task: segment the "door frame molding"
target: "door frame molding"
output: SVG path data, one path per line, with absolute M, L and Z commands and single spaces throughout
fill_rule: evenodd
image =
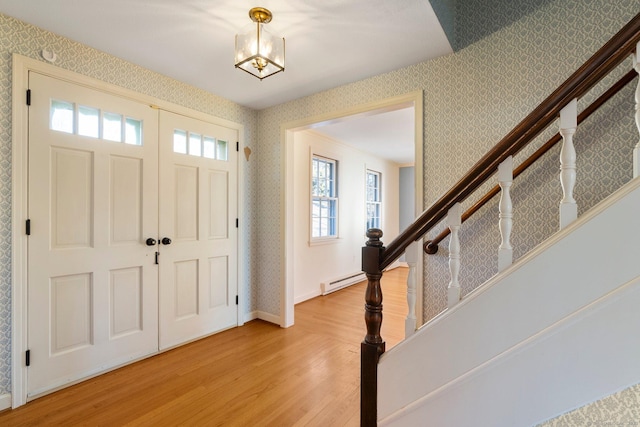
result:
M 282 177 L 280 222 L 281 236 L 281 257 L 282 261 L 280 275 L 280 326 L 285 328 L 294 325 L 293 250 L 293 179 L 292 175 L 293 167 L 293 154 L 294 132 L 311 128 L 318 123 L 339 121 L 352 116 L 373 114 L 387 110 L 391 111 L 403 105 L 413 105 L 415 117 L 414 122 L 415 149 L 414 153 L 415 199 L 415 213 L 416 217 L 422 213 L 424 196 L 423 187 L 423 137 L 424 131 L 423 90 L 417 90 L 409 93 L 363 104 L 343 110 L 331 112 L 281 124 L 280 129 Z M 417 326 L 422 325 L 423 299 L 423 255 L 417 257 L 416 268 L 416 279 L 417 287 L 416 310 Z
M 151 107 L 168 111 L 237 130 L 240 147 L 244 147 L 245 137 L 244 125 L 217 117 L 128 89 L 14 53 L 12 57 L 12 230 L 11 256 L 12 260 L 11 273 L 12 297 L 11 379 L 12 409 L 25 404 L 27 400 L 27 373 L 24 358 L 27 347 L 28 309 L 27 289 L 28 271 L 27 255 L 28 241 L 25 231 L 28 207 L 28 110 L 25 99 L 28 83 L 28 75 L 31 71 L 86 87 L 150 105 Z M 245 267 L 247 250 L 244 237 L 248 230 L 244 227 L 238 230 L 238 290 L 237 325 L 241 326 L 244 322 L 246 309 L 244 302 L 246 287 Z M 239 153 L 237 169 L 238 218 L 244 218 L 245 192 L 245 165 Z

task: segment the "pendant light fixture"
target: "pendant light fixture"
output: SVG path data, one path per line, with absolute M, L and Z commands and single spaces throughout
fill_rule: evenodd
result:
M 236 35 L 235 48 L 235 67 L 243 70 L 257 77 L 261 80 L 279 72 L 284 71 L 285 49 L 285 41 L 283 37 L 275 36 L 265 29 L 265 24 L 269 23 L 272 19 L 272 13 L 265 8 L 259 7 L 254 7 L 249 12 L 249 16 L 255 24 L 250 24 L 250 28 L 245 29 L 242 33 Z

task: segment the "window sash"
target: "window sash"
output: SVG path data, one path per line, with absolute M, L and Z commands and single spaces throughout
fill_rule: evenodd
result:
M 335 238 L 338 234 L 337 224 L 338 220 L 337 176 L 337 161 L 330 159 L 314 155 L 312 158 L 311 179 L 312 183 L 311 188 L 311 239 Z
M 375 228 L 380 228 L 381 224 L 381 174 L 382 173 L 370 170 L 366 170 L 366 201 L 365 205 L 366 209 L 366 229 Z
M 381 212 L 381 202 L 368 202 L 366 207 L 367 211 L 367 230 L 373 228 L 380 228 Z

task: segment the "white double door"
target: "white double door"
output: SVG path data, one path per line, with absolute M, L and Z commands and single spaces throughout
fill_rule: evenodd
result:
M 130 99 L 30 72 L 28 207 L 28 347 L 27 394 L 30 398 L 173 346 L 237 325 L 237 231 L 236 227 L 237 193 L 237 131 L 153 108 Z M 182 151 L 180 139 L 186 135 L 187 151 Z M 207 142 L 219 151 L 205 153 Z M 200 136 L 200 151 L 193 147 Z

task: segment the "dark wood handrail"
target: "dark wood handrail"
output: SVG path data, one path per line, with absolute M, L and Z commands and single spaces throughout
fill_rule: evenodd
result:
M 420 217 L 391 242 L 382 252 L 380 260 L 380 269 L 383 270 L 404 253 L 409 245 L 420 238 L 443 219 L 454 204 L 463 201 L 492 175 L 506 158 L 516 154 L 556 119 L 560 111 L 572 100 L 582 96 L 631 54 L 640 39 L 640 14 L 638 14 L 586 62 L 487 153 L 446 193 L 422 213 Z
M 579 114 L 577 118 L 578 125 L 589 117 L 624 87 L 639 75 L 635 70 L 631 70 Z M 545 143 L 528 158 L 513 170 L 513 179 L 517 177 L 546 153 L 562 139 L 560 133 L 557 133 Z M 481 208 L 500 192 L 500 186 L 496 185 L 480 199 L 466 211 L 461 215 L 461 221 L 464 222 Z M 424 243 L 423 248 L 425 253 L 429 254 L 433 254 L 437 253 L 439 243 L 450 234 L 450 229 L 447 227 L 440 232 L 435 238 Z
M 562 109 L 574 99 L 580 98 L 627 57 L 635 48 L 640 38 L 640 14 L 638 14 L 524 119 L 490 150 L 448 191 L 429 207 L 406 229 L 385 248 L 381 240 L 382 230 L 372 229 L 367 231 L 368 241 L 362 251 L 362 270 L 366 273 L 368 280 L 365 296 L 365 319 L 367 333 L 361 345 L 361 426 L 375 426 L 377 421 L 377 367 L 379 359 L 385 350 L 385 344 L 380 334 L 382 323 L 382 293 L 380 282 L 383 270 L 404 253 L 408 246 L 419 239 L 441 221 L 455 203 L 462 202 L 491 176 L 505 159 L 516 154 L 554 121 Z

